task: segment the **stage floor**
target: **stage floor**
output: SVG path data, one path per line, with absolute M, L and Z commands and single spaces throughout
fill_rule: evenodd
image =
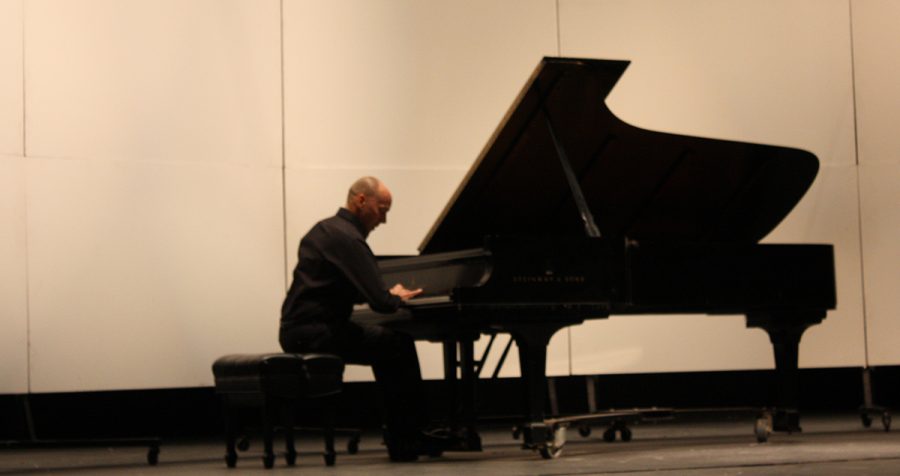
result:
M 390 463 L 378 432 L 365 432 L 357 455 L 346 454 L 346 438 L 339 436 L 337 465 L 329 468 L 323 464 L 321 439 L 306 434 L 297 441 L 299 454 L 296 467 L 287 467 L 281 455 L 272 470 L 263 470 L 260 454 L 261 441 L 253 439 L 249 451 L 241 452 L 237 467 L 239 474 L 270 474 L 292 472 L 305 475 L 445 475 L 490 476 L 532 474 L 553 475 L 627 474 L 728 475 L 847 474 L 900 475 L 900 431 L 885 432 L 879 419 L 869 429 L 863 428 L 857 415 L 804 415 L 802 434 L 773 434 L 767 443 L 758 443 L 753 433 L 753 418 L 736 416 L 711 419 L 676 420 L 633 426 L 633 441 L 607 443 L 602 440 L 603 428 L 594 428 L 590 437 L 582 438 L 575 429 L 568 430 L 568 441 L 559 458 L 545 461 L 537 453 L 522 450 L 506 428 L 494 427 L 481 430 L 485 451 L 477 453 L 448 453 L 438 458 L 423 458 L 414 463 Z M 224 444 L 215 440 L 181 441 L 163 440 L 158 466 L 147 466 L 144 448 L 0 449 L 0 474 L 137 474 L 160 475 L 237 474 L 224 464 Z M 280 439 L 276 448 L 281 450 Z

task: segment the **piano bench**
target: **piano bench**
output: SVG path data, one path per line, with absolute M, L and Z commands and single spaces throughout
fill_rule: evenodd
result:
M 294 447 L 293 434 L 295 422 L 296 405 L 315 399 L 321 399 L 325 407 L 322 429 L 325 441 L 325 462 L 329 467 L 335 463 L 333 416 L 334 418 L 334 397 L 341 392 L 344 363 L 339 357 L 327 354 L 270 353 L 266 354 L 235 354 L 223 356 L 215 361 L 212 368 L 215 379 L 215 392 L 222 398 L 226 433 L 226 465 L 233 468 L 238 460 L 235 442 L 239 423 L 238 412 L 241 407 L 261 408 L 264 449 L 263 461 L 265 469 L 272 468 L 275 460 L 272 443 L 275 423 L 282 417 L 286 443 L 286 461 L 289 466 L 294 466 L 297 454 Z M 246 439 L 239 445 L 242 450 L 246 449 Z

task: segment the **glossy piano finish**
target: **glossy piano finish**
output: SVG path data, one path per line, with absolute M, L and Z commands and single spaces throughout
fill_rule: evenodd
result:
M 442 253 L 382 262 L 387 280 L 433 287 L 434 293 L 414 301 L 396 314 L 377 314 L 363 307 L 356 311 L 353 319 L 390 326 L 420 339 L 445 343 L 445 378 L 455 382 L 457 361 L 470 363 L 462 365 L 463 411 L 456 417 L 469 439 L 475 439 L 474 422 L 475 378 L 472 372 L 472 343 L 481 333 L 510 333 L 519 347 L 521 372 L 527 408 L 523 428 L 526 443 L 539 449 L 550 433 L 543 425 L 546 348 L 552 335 L 560 329 L 592 319 L 625 314 L 695 313 L 747 315 L 747 327 L 761 327 L 770 334 L 775 354 L 778 392 L 771 402 L 776 409 L 774 430 L 799 431 L 797 374 L 799 342 L 805 329 L 820 322 L 835 304 L 833 249 L 828 245 L 787 245 L 612 242 L 601 237 L 573 240 L 494 239 L 487 248 L 459 253 Z
M 578 239 L 492 239 L 485 248 L 380 261 L 386 282 L 399 282 L 408 287 L 422 287 L 426 291 L 397 314 L 380 316 L 360 306 L 355 316 L 383 323 L 416 319 L 407 328 L 423 327 L 414 334 L 425 339 L 430 334 L 439 335 L 445 325 L 435 326 L 436 320 L 447 319 L 455 325 L 483 329 L 502 326 L 502 321 L 523 322 L 536 319 L 569 319 L 601 318 L 617 314 L 741 314 L 770 310 L 833 309 L 836 303 L 833 249 L 830 245 L 699 243 L 687 242 L 640 242 L 619 243 L 605 238 L 584 238 Z
M 448 334 L 459 333 L 461 328 L 473 332 L 491 332 L 507 328 L 508 324 L 538 323 L 560 327 L 592 318 L 608 316 L 614 287 L 610 270 L 616 268 L 613 262 L 614 253 L 609 241 L 597 238 L 546 239 L 496 237 L 486 240 L 485 247 L 458 252 L 436 253 L 416 257 L 387 259 L 379 262 L 386 283 L 401 283 L 410 288 L 423 287 L 424 293 L 395 314 L 380 315 L 363 306 L 356 308 L 353 319 L 389 325 L 409 333 L 418 338 L 440 341 Z
M 422 254 L 480 247 L 485 236 L 585 236 L 572 192 L 561 169 L 550 128 L 566 155 L 602 236 L 641 240 L 755 243 L 770 232 L 794 207 L 812 183 L 819 168 L 815 155 L 799 149 L 652 132 L 635 127 L 618 119 L 605 104 L 605 99 L 630 64 L 626 61 L 544 58 L 419 247 Z
M 544 57 L 419 248 L 421 256 L 380 261 L 386 282 L 425 288 L 425 294 L 394 315 L 377 315 L 363 306 L 354 312 L 353 319 L 376 322 L 408 332 L 417 338 L 444 342 L 445 377 L 459 394 L 463 409 L 457 420 L 466 431 L 469 450 L 481 447 L 474 429 L 475 378 L 473 372 L 472 343 L 480 333 L 508 332 L 518 345 L 526 412 L 521 427 L 525 447 L 552 456 L 555 432 L 544 419 L 546 348 L 552 334 L 565 327 L 616 314 L 704 313 L 745 315 L 748 327 L 762 327 L 771 337 L 776 365 L 773 429 L 799 432 L 797 377 L 799 342 L 805 329 L 822 321 L 835 304 L 834 254 L 831 245 L 785 245 L 757 243 L 791 211 L 813 182 L 819 167 L 815 155 L 799 149 L 657 133 L 633 127 L 616 118 L 603 102 L 629 62 Z M 463 381 L 457 382 L 457 364 Z
M 798 310 L 813 309 L 822 310 L 835 308 L 836 300 L 833 248 L 829 245 L 697 243 L 664 243 L 644 242 L 630 247 L 627 256 L 628 282 L 625 288 L 628 292 L 613 307 L 613 314 L 662 314 L 669 313 L 744 314 L 759 310 L 787 309 Z

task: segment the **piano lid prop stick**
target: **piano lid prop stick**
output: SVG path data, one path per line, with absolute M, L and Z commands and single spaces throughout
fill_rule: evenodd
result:
M 580 186 L 564 149 L 557 139 L 556 135 L 546 108 L 544 108 L 543 113 L 547 127 L 565 176 L 573 196 L 574 200 L 584 224 L 585 230 L 588 236 L 599 238 L 601 234 L 595 222 L 592 214 L 587 204 Z

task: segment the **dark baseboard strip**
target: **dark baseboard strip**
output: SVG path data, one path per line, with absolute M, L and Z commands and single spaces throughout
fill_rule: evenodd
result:
M 185 438 L 221 435 L 221 406 L 212 388 L 180 388 L 118 391 L 33 394 L 27 396 L 32 415 L 34 432 L 38 438 L 113 438 L 152 435 L 167 438 Z M 763 406 L 768 402 L 772 372 L 760 370 L 645 374 L 601 375 L 595 377 L 596 408 L 667 407 L 677 408 L 744 407 Z M 863 404 L 862 368 L 801 369 L 801 410 L 805 412 L 854 412 Z M 380 426 L 379 394 L 373 381 L 345 383 L 336 423 L 340 426 L 375 428 Z M 479 380 L 478 412 L 483 419 L 491 421 L 513 421 L 520 410 L 521 384 L 518 379 Z M 29 438 L 29 432 L 21 395 L 0 395 L 0 440 Z M 559 414 L 576 414 L 588 411 L 587 392 L 588 379 L 583 376 L 555 377 Z M 900 366 L 875 367 L 872 372 L 873 400 L 877 405 L 900 409 Z M 427 381 L 426 387 L 431 415 L 443 415 L 450 404 L 440 381 Z M 320 409 L 311 407 L 301 409 L 300 421 L 315 422 Z

